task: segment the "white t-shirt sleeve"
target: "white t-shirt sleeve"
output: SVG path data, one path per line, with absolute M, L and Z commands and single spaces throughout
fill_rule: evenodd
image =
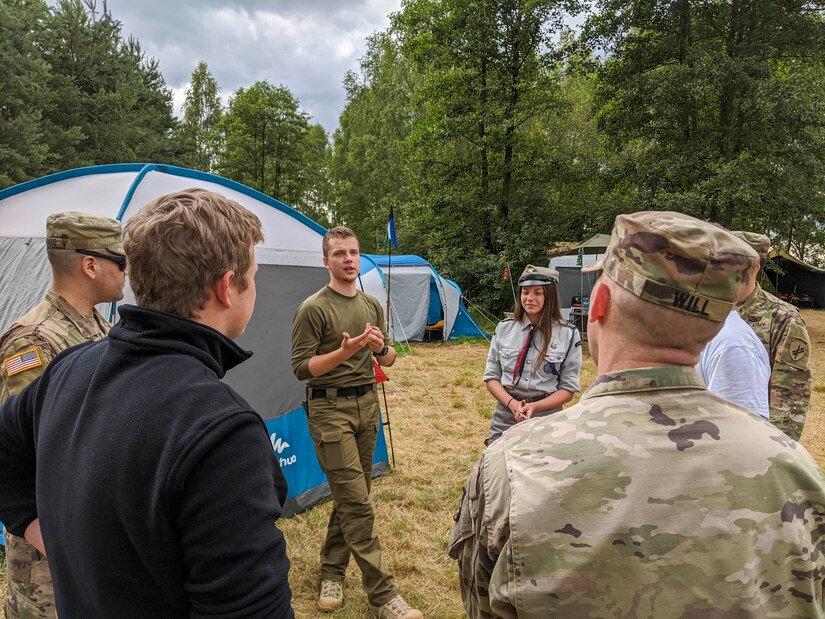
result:
M 750 409 L 769 419 L 769 397 L 770 363 L 766 350 L 752 329 L 735 312 L 731 312 L 722 329 L 703 351 L 696 367 L 696 371 L 712 393 Z

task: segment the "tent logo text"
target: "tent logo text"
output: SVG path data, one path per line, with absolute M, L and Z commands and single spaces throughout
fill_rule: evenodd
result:
M 290 465 L 296 463 L 297 456 L 293 454 L 291 457 L 280 457 L 281 453 L 286 449 L 290 447 L 290 444 L 284 440 L 278 437 L 276 433 L 271 433 L 270 438 L 274 453 L 278 456 L 279 464 L 282 468 Z

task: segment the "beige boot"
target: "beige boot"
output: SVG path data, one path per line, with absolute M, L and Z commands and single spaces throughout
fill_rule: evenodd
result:
M 401 595 L 397 595 L 379 608 L 372 606 L 370 607 L 374 615 L 380 619 L 423 619 L 423 614 L 418 610 L 413 608 L 405 601 Z
M 343 583 L 337 581 L 325 580 L 321 582 L 320 592 L 318 600 L 318 608 L 322 611 L 330 612 L 338 610 L 342 606 L 343 600 Z

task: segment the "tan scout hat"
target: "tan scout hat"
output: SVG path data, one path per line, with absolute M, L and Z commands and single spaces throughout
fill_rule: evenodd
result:
M 732 231 L 733 234 L 747 243 L 756 251 L 759 256 L 761 265 L 764 266 L 766 262 L 771 246 L 770 240 L 767 236 L 753 232 L 745 231 Z
M 518 286 L 549 285 L 558 285 L 559 279 L 559 274 L 555 269 L 539 267 L 532 265 L 527 265 L 525 269 L 519 278 Z
M 117 220 L 95 214 L 82 212 L 62 212 L 52 214 L 47 218 L 46 229 L 46 245 L 48 249 L 75 249 L 94 250 L 105 249 L 120 255 L 124 255 L 121 234 L 121 224 Z
M 603 269 L 604 274 L 616 283 L 644 300 L 691 315 L 719 322 L 724 321 L 743 293 L 758 265 L 758 255 L 751 247 L 728 231 L 684 214 L 673 212 L 644 211 L 626 215 L 620 215 L 616 218 L 610 242 L 602 259 L 583 268 L 583 272 Z

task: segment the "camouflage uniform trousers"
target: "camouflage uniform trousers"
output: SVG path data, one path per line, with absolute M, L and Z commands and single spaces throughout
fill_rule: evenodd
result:
M 381 567 L 381 544 L 374 530 L 374 515 L 369 497 L 372 473 L 372 462 L 379 425 L 377 392 L 373 390 L 360 396 L 316 398 L 308 401 L 308 420 L 319 463 L 327 476 L 334 502 L 326 537 L 321 552 L 321 580 L 343 581 L 346 568 L 352 553 L 362 573 L 362 584 L 372 605 L 381 606 L 397 595 L 391 575 Z M 327 394 L 332 395 L 335 390 L 330 388 Z
M 49 565 L 45 557 L 24 539 L 5 532 L 9 579 L 5 603 L 5 619 L 54 619 L 56 615 L 54 610 L 55 596 Z

